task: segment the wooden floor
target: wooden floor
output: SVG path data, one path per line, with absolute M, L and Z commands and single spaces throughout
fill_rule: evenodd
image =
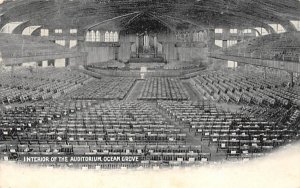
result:
M 129 92 L 125 100 L 128 101 L 132 101 L 137 100 L 142 90 L 144 82 L 146 81 L 143 80 L 137 80 L 134 85 Z

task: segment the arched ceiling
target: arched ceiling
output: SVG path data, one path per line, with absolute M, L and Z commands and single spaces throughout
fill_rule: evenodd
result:
M 210 28 L 222 27 L 239 28 L 267 27 L 268 23 L 283 23 L 289 28 L 287 24 L 289 20 L 300 20 L 300 0 L 75 0 L 71 1 L 67 0 L 20 0 L 22 1 L 7 2 L 0 5 L 0 14 L 2 14 L 1 20 L 8 22 L 28 20 L 34 25 L 40 25 L 49 28 L 76 28 L 85 30 L 106 20 L 112 20 L 117 17 L 126 17 L 128 22 L 135 22 L 139 23 L 138 19 L 144 20 L 146 16 L 136 16 L 139 15 L 152 15 L 151 19 L 153 19 L 172 29 L 186 28 L 187 23 L 189 27 Z M 125 22 L 120 25 L 128 26 Z M 127 17 L 123 15 L 132 15 Z

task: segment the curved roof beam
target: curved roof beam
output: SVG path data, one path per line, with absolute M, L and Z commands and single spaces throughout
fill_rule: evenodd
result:
M 167 15 L 161 15 L 161 17 L 166 17 L 170 19 L 179 20 L 179 21 L 188 23 L 194 26 L 199 27 L 202 29 L 204 29 L 204 27 L 200 24 L 195 22 L 188 19 L 182 19 L 180 18 Z
M 280 18 L 291 19 L 300 15 L 300 5 L 299 1 L 293 0 L 277 1 L 279 0 L 229 0 L 191 1 L 184 0 L 175 2 L 159 0 L 154 3 L 150 1 L 143 2 L 126 0 L 117 2 L 111 1 L 107 3 L 100 4 L 93 1 L 82 2 L 80 1 L 63 1 L 53 0 L 49 1 L 33 0 L 24 0 L 19 3 L 14 3 L 15 5 L 10 8 L 5 8 L 1 11 L 11 20 L 20 20 L 20 18 L 26 18 L 32 21 L 33 25 L 55 25 L 58 23 L 75 26 L 79 26 L 86 29 L 86 27 L 92 26 L 94 21 L 98 21 L 104 18 L 114 17 L 118 15 L 138 11 L 152 10 L 160 14 L 167 14 L 186 19 L 195 23 L 196 22 L 209 27 L 222 25 L 222 21 L 224 22 L 223 26 L 235 26 L 259 27 L 263 24 L 278 22 Z M 201 21 L 201 15 L 205 16 Z M 95 20 L 91 20 L 91 17 L 95 17 Z M 74 18 L 69 16 L 74 14 Z
M 139 12 L 135 12 L 131 13 L 115 17 L 99 22 L 85 27 L 84 29 L 87 30 L 91 30 L 92 28 L 105 23 L 108 22 L 118 19 L 130 16 L 136 14 L 141 13 Z
M 144 14 L 145 14 L 145 12 L 141 12 L 131 18 L 130 19 L 130 20 L 126 22 L 123 26 L 124 27 L 125 27 L 131 23 L 136 19 Z
M 162 24 L 168 28 L 172 31 L 175 32 L 176 30 L 176 28 L 168 23 L 158 16 L 157 16 L 153 14 L 149 13 L 149 15 L 153 17 Z
M 263 24 L 267 24 L 267 22 L 262 20 L 262 17 L 259 17 L 254 14 L 252 15 L 244 12 L 238 11 L 235 9 L 229 6 L 227 6 L 224 10 L 224 7 L 219 7 L 207 6 L 199 5 L 195 4 L 192 8 L 197 10 L 198 8 L 200 12 L 201 11 L 208 11 L 213 12 L 219 14 L 221 13 L 222 17 L 236 17 L 238 21 L 239 20 L 242 20 L 241 19 L 246 21 L 249 22 L 249 20 L 250 20 L 256 23 Z M 265 12 L 262 11 L 261 14 L 266 18 L 268 18 L 270 15 L 269 15 Z M 188 5 L 182 4 L 180 8 L 183 7 L 190 7 L 190 5 Z M 280 18 L 276 17 L 278 16 L 274 17 L 273 18 L 273 19 L 276 18 L 276 20 Z M 276 15 L 271 15 L 273 16 L 275 16 Z

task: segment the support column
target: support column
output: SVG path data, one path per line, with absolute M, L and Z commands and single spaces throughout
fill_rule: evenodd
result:
M 0 51 L 0 72 L 4 66 L 3 60 L 2 57 L 2 53 Z
M 139 36 L 137 32 L 136 37 L 136 57 L 139 57 Z
M 157 37 L 155 33 L 154 40 L 154 57 L 157 57 Z
M 222 38 L 223 42 L 222 44 L 222 48 L 225 49 L 228 47 L 228 40 L 230 40 L 230 29 L 228 28 L 223 28 Z
M 225 49 L 226 49 L 228 45 L 227 44 L 227 40 L 222 40 L 222 48 Z
M 294 76 L 293 72 L 290 72 L 290 84 L 291 82 L 290 87 L 294 87 Z

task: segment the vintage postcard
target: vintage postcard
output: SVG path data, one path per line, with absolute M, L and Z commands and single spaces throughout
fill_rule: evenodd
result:
M 0 188 L 75 187 L 151 187 L 183 187 L 227 188 L 243 187 L 300 188 L 300 4 L 299 0 L 108 0 L 0 0 Z

